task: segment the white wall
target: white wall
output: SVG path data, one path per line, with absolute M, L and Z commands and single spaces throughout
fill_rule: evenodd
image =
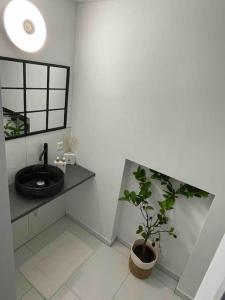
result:
M 72 67 L 73 63 L 74 49 L 74 43 L 75 13 L 75 3 L 71 0 L 31 0 L 39 9 L 45 18 L 47 29 L 47 39 L 45 44 L 41 50 L 35 53 L 26 53 L 16 48 L 7 37 L 2 24 L 0 27 L 0 56 L 4 56 L 37 61 L 66 65 Z M 71 78 L 69 100 L 68 107 L 69 105 L 68 124 L 70 126 L 70 117 L 72 94 L 73 72 L 71 72 Z M 5 7 L 10 0 L 0 0 L 0 15 L 2 15 Z
M 0 97 L 0 163 L 0 175 L 1 173 L 0 188 L 1 193 L 0 200 L 0 235 L 1 239 L 0 258 L 0 298 L 7 300 L 15 300 L 16 298 L 15 279 L 14 260 L 13 256 L 12 233 L 10 213 L 9 199 L 8 186 L 7 176 L 3 176 L 3 174 L 6 174 L 5 148 L 4 135 L 3 130 L 3 126 L 2 109 L 1 94 Z
M 224 236 L 221 241 L 217 249 L 214 257 L 211 262 L 198 291 L 194 300 L 220 300 L 224 299 L 225 285 L 225 271 L 222 263 L 220 262 L 224 260 L 225 244 L 225 236 Z
M 213 199 L 213 195 L 211 195 L 207 198 L 201 198 L 193 197 L 191 200 L 181 196 L 176 202 L 175 209 L 168 213 L 170 220 L 170 226 L 174 226 L 178 238 L 174 239 L 166 234 L 162 234 L 161 239 L 161 247 L 162 247 L 160 255 L 159 264 L 165 268 L 178 278 L 180 278 L 185 268 L 186 263 L 191 255 L 199 235 L 202 229 Z M 143 223 L 143 219 L 139 210 L 135 207 L 124 201 L 121 205 L 120 219 L 118 226 L 118 232 L 117 234 L 118 238 L 126 243 L 131 245 L 134 240 L 141 237 L 135 234 L 135 233 L 139 224 Z M 137 170 L 138 164 L 127 160 L 125 166 L 124 173 L 124 180 L 121 187 L 121 197 L 125 189 L 136 191 L 138 190 L 138 185 L 132 173 Z M 163 189 L 159 182 L 160 181 L 152 180 L 152 193 L 151 202 L 156 208 L 158 205 L 158 201 L 163 198 Z M 176 180 L 171 180 L 177 189 L 180 183 Z M 148 169 L 145 167 L 147 174 L 150 174 Z
M 6 35 L 1 22 L 0 29 L 0 56 L 4 56 L 37 61 L 73 66 L 74 44 L 75 12 L 75 3 L 71 0 L 34 0 L 33 2 L 41 11 L 46 21 L 48 34 L 46 43 L 42 49 L 38 52 L 33 54 L 29 54 L 21 51 L 14 46 L 9 40 Z M 20 168 L 32 163 L 37 162 L 38 156 L 41 150 L 42 144 L 46 141 L 50 143 L 50 156 L 49 161 L 51 161 L 55 155 L 55 144 L 63 135 L 67 131 L 63 130 L 50 133 L 8 141 L 6 146 L 7 152 L 8 171 L 10 182 L 12 182 L 15 172 Z M 6 181 L 7 177 L 1 177 L 0 186 L 2 201 L 0 201 L 1 210 L 0 227 L 1 244 L 0 255 L 0 271 L 4 270 L 4 274 L 0 274 L 0 289 L 1 299 L 10 300 L 14 300 L 14 290 L 11 285 L 13 280 L 12 270 L 12 249 L 8 194 Z M 0 154 L 1 156 L 0 173 L 5 175 L 5 163 L 4 148 L 3 139 L 0 144 Z M 0 16 L 2 16 L 4 8 L 10 0 L 0 0 Z M 72 96 L 72 76 L 71 81 L 69 101 L 69 105 L 68 126 L 70 126 L 70 107 Z M 4 138 L 2 132 L 0 137 Z
M 224 137 L 225 123 L 224 79 L 225 75 L 225 41 L 224 37 L 225 9 L 225 2 L 218 0 L 174 0 L 170 1 L 156 0 L 125 0 L 121 1 L 102 1 L 78 5 L 76 19 L 75 66 L 75 80 L 72 131 L 80 139 L 80 163 L 96 172 L 96 179 L 77 190 L 72 201 L 68 200 L 68 211 L 76 218 L 109 240 L 114 236 L 113 231 L 114 221 L 125 159 L 127 158 L 209 191 L 216 195 L 203 229 L 179 283 L 179 289 L 191 296 L 195 294 L 225 229 L 224 216 L 225 141 Z M 76 197 L 83 201 L 74 201 Z
M 39 163 L 39 157 L 43 149 L 43 144 L 48 142 L 49 150 L 49 163 L 51 164 L 55 160 L 57 153 L 56 147 L 58 142 L 63 140 L 64 136 L 70 134 L 70 128 L 65 129 L 36 135 L 29 136 L 25 138 L 20 138 L 6 141 L 5 146 L 6 144 L 6 149 L 7 167 L 9 182 L 10 184 L 14 182 L 14 178 L 17 171 L 26 166 Z
M 3 26 L 0 26 L 0 56 L 4 56 L 30 60 L 66 65 L 73 67 L 74 46 L 75 10 L 75 3 L 71 0 L 66 0 L 62 1 L 58 0 L 34 0 L 33 2 L 41 11 L 46 21 L 47 29 L 47 39 L 46 43 L 42 49 L 36 53 L 31 54 L 21 51 L 14 46 L 7 37 L 5 32 Z M 56 142 L 62 139 L 65 134 L 69 132 L 69 129 L 58 131 L 18 139 L 6 142 L 7 162 L 9 178 L 10 183 L 12 182 L 16 171 L 22 167 L 34 163 L 38 162 L 38 158 L 44 142 L 49 142 L 49 162 L 54 160 L 56 153 Z M 69 97 L 68 120 L 68 127 L 70 127 L 70 110 L 73 88 L 72 90 L 73 79 L 73 69 L 71 69 L 71 81 Z M 2 0 L 0 3 L 0 15 L 2 15 L 5 7 L 10 0 Z

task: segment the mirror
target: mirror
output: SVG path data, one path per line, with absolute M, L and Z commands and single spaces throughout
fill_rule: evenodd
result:
M 50 70 L 50 88 L 56 88 L 65 89 L 66 87 L 67 73 L 65 68 L 61 68 L 51 67 Z
M 5 60 L 0 60 L 0 65 L 1 79 L 1 83 L 2 87 L 8 87 L 19 88 L 23 88 L 23 64 L 20 62 L 16 62 Z
M 26 64 L 26 88 L 47 88 L 47 66 L 38 65 L 34 64 Z
M 54 111 L 50 111 L 49 114 L 49 129 L 57 128 L 58 127 L 62 127 L 63 125 L 64 115 L 64 111 L 60 110 L 56 110 Z
M 27 121 L 29 125 L 27 129 L 28 133 L 32 133 L 41 131 L 45 130 L 46 126 L 46 112 L 36 112 L 34 113 L 27 113 Z
M 65 91 L 61 90 L 50 90 L 49 93 L 49 109 L 57 109 L 64 108 L 65 106 Z
M 67 108 L 69 88 L 69 80 L 70 68 L 66 66 L 21 60 L 10 58 L 0 57 L 0 90 L 2 98 L 5 138 L 10 139 L 55 130 L 66 128 L 67 118 Z
M 26 107 L 28 112 L 30 112 L 38 110 L 46 110 L 47 104 L 47 90 L 27 90 L 26 93 Z

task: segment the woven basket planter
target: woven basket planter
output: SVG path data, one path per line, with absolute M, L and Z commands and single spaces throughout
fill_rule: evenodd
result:
M 144 240 L 143 239 L 139 239 L 134 242 L 131 248 L 131 253 L 129 261 L 129 267 L 132 274 L 136 277 L 140 279 L 144 279 L 148 278 L 151 274 L 152 270 L 156 263 L 158 259 L 159 253 L 159 249 L 157 246 L 153 247 L 152 248 L 152 244 L 149 240 L 147 243 L 147 247 L 148 247 L 153 251 L 155 255 L 155 259 L 151 262 L 147 263 L 142 262 L 136 255 L 133 250 L 138 246 L 143 244 Z

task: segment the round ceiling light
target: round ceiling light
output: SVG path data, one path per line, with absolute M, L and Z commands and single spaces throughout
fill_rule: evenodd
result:
M 33 4 L 26 0 L 13 0 L 8 3 L 5 9 L 4 14 L 4 26 L 8 36 L 13 43 L 20 49 L 27 52 L 35 52 L 42 48 L 45 42 L 47 34 L 46 25 L 43 17 L 38 9 Z

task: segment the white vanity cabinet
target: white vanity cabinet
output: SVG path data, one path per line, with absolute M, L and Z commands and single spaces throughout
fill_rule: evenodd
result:
M 44 198 L 25 198 L 16 191 L 14 184 L 10 184 L 9 188 L 11 215 L 14 239 L 14 249 L 19 247 L 34 237 L 61 218 L 66 214 L 66 198 L 65 193 L 85 182 L 90 179 L 95 177 L 95 173 L 94 173 L 83 167 L 79 165 L 72 166 L 68 165 L 64 180 L 64 186 L 60 193 L 56 195 L 50 197 Z
M 31 213 L 16 221 L 12 224 L 13 232 L 14 245 L 14 249 L 18 248 L 37 235 L 49 226 L 54 223 L 65 215 L 65 203 L 64 196 L 62 196 L 32 212 Z
M 16 249 L 18 248 L 28 241 L 29 235 L 29 229 L 28 231 L 29 225 L 29 215 L 26 216 L 20 219 L 12 224 L 13 234 L 13 241 L 14 249 Z

